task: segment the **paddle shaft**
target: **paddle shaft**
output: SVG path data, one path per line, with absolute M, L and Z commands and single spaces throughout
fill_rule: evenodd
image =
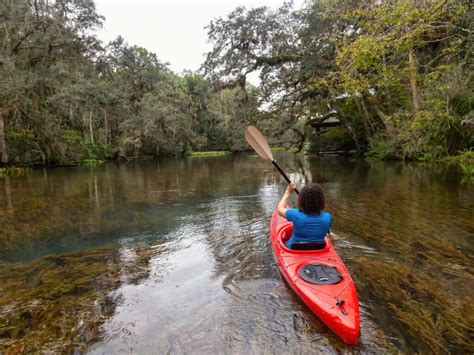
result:
M 281 169 L 278 165 L 276 161 L 277 160 L 272 159 L 272 163 L 276 168 L 279 171 L 289 184 L 292 182 L 290 180 L 286 175 Z M 299 194 L 299 192 L 296 188 L 295 190 L 296 194 Z

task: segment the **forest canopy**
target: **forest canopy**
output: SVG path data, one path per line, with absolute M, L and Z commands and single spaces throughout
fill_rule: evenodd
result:
M 217 90 L 199 74 L 190 72 L 180 76 L 174 73 L 153 53 L 144 48 L 129 45 L 120 37 L 106 45 L 97 39 L 97 30 L 102 26 L 104 18 L 97 14 L 93 0 L 5 0 L 0 3 L 0 154 L 3 163 L 26 164 L 67 164 L 86 160 L 171 155 L 180 155 L 191 150 L 218 150 L 222 149 L 241 150 L 244 146 L 242 131 L 249 121 L 254 120 L 257 103 L 256 89 L 247 86 L 245 96 L 239 88 Z
M 258 71 L 261 81 L 261 98 L 267 101 L 281 125 L 280 134 L 291 128 L 298 136 L 306 138 L 312 131 L 311 127 L 333 115 L 341 122 L 345 132 L 338 139 L 349 138 L 359 151 L 383 157 L 406 158 L 439 157 L 454 154 L 473 147 L 473 48 L 474 12 L 470 1 L 423 1 L 411 0 L 389 1 L 330 1 L 314 0 L 305 8 L 294 11 L 288 3 L 275 12 L 265 7 L 249 10 L 240 6 L 226 18 L 213 21 L 209 27 L 209 37 L 214 43 L 214 49 L 208 55 L 204 65 L 206 76 L 210 81 L 221 81 L 224 77 L 229 83 L 243 88 L 248 74 Z
M 2 164 L 60 164 L 75 163 L 90 159 L 110 159 L 184 154 L 189 151 L 210 150 L 247 150 L 242 131 L 249 124 L 257 124 L 276 144 L 309 149 L 314 141 L 316 126 L 329 117 L 337 118 L 341 125 L 323 132 L 325 142 L 334 147 L 351 149 L 385 158 L 434 158 L 456 154 L 473 148 L 473 12 L 469 1 L 313 1 L 297 11 L 288 3 L 277 9 L 239 7 L 225 17 L 212 21 L 206 29 L 213 48 L 207 55 L 200 72 L 173 73 L 157 56 L 146 49 L 128 44 L 120 37 L 106 45 L 98 39 L 97 32 L 105 19 L 97 12 L 93 0 L 5 0 L 0 3 L 0 154 Z M 248 74 L 259 73 L 261 83 L 258 88 L 248 83 Z

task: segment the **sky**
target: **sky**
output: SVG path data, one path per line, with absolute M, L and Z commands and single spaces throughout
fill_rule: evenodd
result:
M 204 53 L 210 50 L 212 46 L 207 41 L 207 31 L 204 27 L 208 25 L 214 18 L 223 17 L 240 5 L 250 8 L 262 6 L 277 8 L 283 4 L 283 0 L 174 0 L 95 0 L 97 12 L 105 17 L 103 28 L 99 33 L 99 38 L 106 42 L 111 41 L 121 34 L 129 45 L 137 45 L 157 54 L 158 58 L 163 62 L 168 62 L 173 72 L 180 73 L 186 69 L 195 71 L 199 69 L 205 58 Z M 294 0 L 294 8 L 300 8 L 304 0 Z

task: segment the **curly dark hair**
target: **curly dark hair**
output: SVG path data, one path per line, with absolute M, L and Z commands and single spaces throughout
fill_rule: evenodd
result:
M 312 183 L 305 186 L 301 189 L 300 193 L 297 198 L 297 204 L 299 209 L 303 212 L 307 214 L 319 214 L 325 207 L 325 199 L 324 194 L 322 188 L 319 184 Z

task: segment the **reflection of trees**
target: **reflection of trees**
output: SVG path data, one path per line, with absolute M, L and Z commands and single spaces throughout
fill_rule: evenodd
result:
M 91 168 L 45 169 L 29 176 L 9 180 L 5 188 L 5 203 L 0 199 L 1 205 L 6 205 L 7 209 L 0 210 L 0 222 L 5 228 L 0 229 L 0 259 L 11 260 L 15 258 L 15 251 L 20 251 L 24 254 L 31 250 L 31 256 L 50 245 L 70 244 L 69 249 L 79 248 L 83 244 L 99 244 L 117 239 L 124 230 L 137 231 L 154 228 L 158 225 L 169 224 L 170 219 L 181 212 L 176 204 L 192 204 L 197 200 L 211 198 L 223 195 L 236 195 L 253 193 L 260 182 L 258 176 L 264 176 L 271 168 L 256 159 L 250 165 L 248 159 L 239 157 L 225 157 L 223 158 L 209 158 L 167 160 L 116 165 L 112 164 Z
M 209 204 L 206 219 L 203 230 L 206 235 L 206 242 L 215 261 L 215 270 L 216 276 L 224 276 L 223 287 L 228 291 L 240 281 L 267 277 L 273 272 L 271 254 L 267 244 L 268 232 L 266 216 L 262 215 L 260 206 L 256 205 L 257 197 L 247 197 L 216 200 Z
M 4 177 L 5 187 L 6 205 L 7 211 L 11 213 L 13 210 L 12 203 L 11 190 L 10 181 L 10 177 L 8 176 L 6 176 Z
M 404 166 L 400 163 L 389 163 L 328 159 L 321 161 L 312 158 L 308 163 L 310 172 L 316 168 L 323 172 L 328 182 L 323 184 L 327 196 L 328 208 L 335 216 L 335 226 L 339 231 L 355 236 L 380 248 L 405 253 L 407 245 L 418 243 L 427 244 L 426 247 L 434 251 L 440 249 L 436 244 L 445 242 L 447 234 L 450 240 L 452 252 L 464 238 L 472 220 L 472 202 L 458 198 L 470 192 L 455 185 L 450 186 L 431 177 L 436 171 L 418 168 L 412 165 Z

